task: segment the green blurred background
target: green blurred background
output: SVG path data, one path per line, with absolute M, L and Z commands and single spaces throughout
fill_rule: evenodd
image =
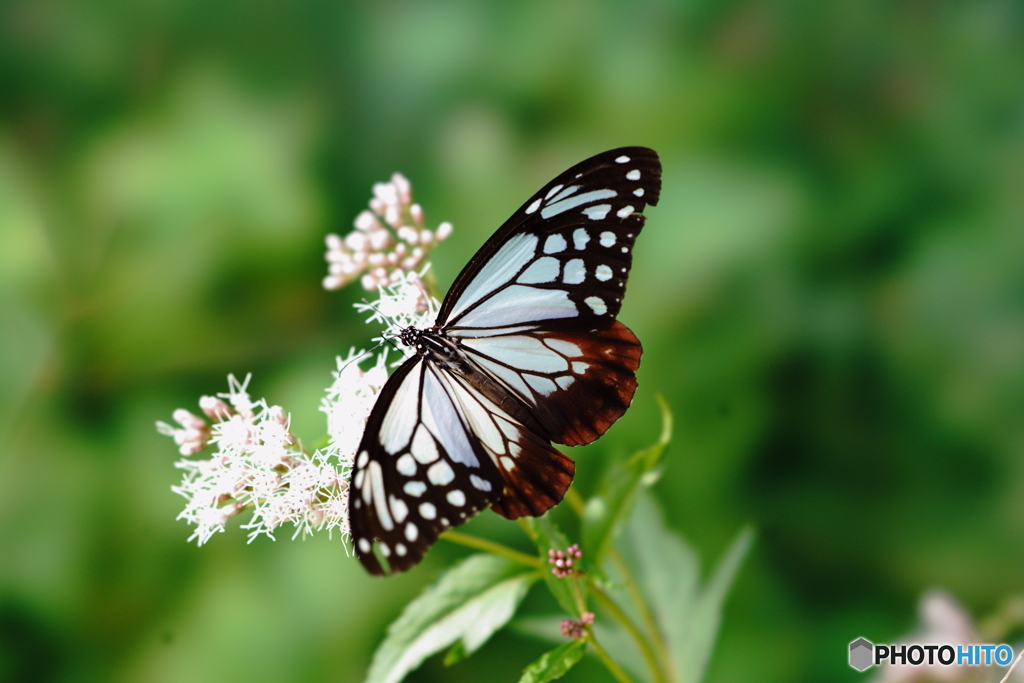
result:
M 450 219 L 457 231 L 433 258 L 444 287 L 487 236 L 543 182 L 584 157 L 621 144 L 654 146 L 664 159 L 663 202 L 650 210 L 621 317 L 646 345 L 639 390 L 632 411 L 598 444 L 577 453 L 580 491 L 590 491 L 606 464 L 657 437 L 656 392 L 667 396 L 678 421 L 668 466 L 656 489 L 671 524 L 713 562 L 745 521 L 759 528 L 759 541 L 730 598 L 709 681 L 865 680 L 846 665 L 846 645 L 859 635 L 885 643 L 914 628 L 916 599 L 928 588 L 945 587 L 980 619 L 1024 588 L 1024 8 L 1012 0 L 527 2 L 92 2 L 3 0 L 0 14 L 0 679 L 14 681 L 358 681 L 386 625 L 413 594 L 463 551 L 443 542 L 408 576 L 373 581 L 328 537 L 247 544 L 237 525 L 201 549 L 186 543 L 173 445 L 152 424 L 226 386 L 225 374 L 253 372 L 252 392 L 292 411 L 296 432 L 312 441 L 326 429 L 317 408 L 338 355 L 370 334 L 350 306 L 362 291 L 323 292 L 323 234 L 347 231 L 377 182 L 399 169 L 411 179 L 431 225 Z M 546 644 L 506 632 L 469 660 L 448 670 L 434 657 L 410 681 L 512 681 Z M 521 532 L 487 512 L 469 530 L 521 545 Z M 608 680 L 602 669 L 584 662 L 566 681 Z M 527 612 L 553 611 L 537 588 Z

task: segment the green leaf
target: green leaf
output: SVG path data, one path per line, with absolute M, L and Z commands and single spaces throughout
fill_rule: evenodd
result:
M 508 622 L 537 576 L 535 571 L 527 570 L 520 564 L 490 554 L 481 554 L 470 557 L 445 573 L 407 606 L 400 617 L 389 627 L 387 636 L 375 653 L 366 681 L 370 683 L 396 683 L 428 657 L 460 640 L 465 656 L 471 654 L 486 642 L 492 634 Z
M 519 683 L 546 683 L 561 677 L 579 661 L 585 652 L 587 644 L 585 640 L 573 640 L 543 655 L 525 669 Z
M 677 680 L 699 682 L 704 675 L 716 638 L 724 599 L 740 565 L 751 544 L 753 536 L 751 529 L 743 529 L 732 544 L 706 585 L 700 586 L 699 562 L 695 552 L 678 536 L 665 526 L 660 512 L 649 495 L 640 494 L 623 541 L 630 551 L 625 553 L 635 567 L 637 583 L 654 613 L 674 666 Z
M 585 560 L 590 571 L 597 571 L 603 564 L 603 560 L 611 545 L 610 540 L 628 517 L 637 490 L 640 485 L 650 486 L 658 479 L 657 467 L 671 439 L 672 427 L 672 414 L 664 398 L 657 396 L 662 415 L 662 430 L 658 441 L 651 446 L 638 452 L 626 461 L 617 463 L 610 468 L 597 494 L 588 500 L 583 514 L 582 535 Z
M 680 670 L 694 672 L 691 676 L 684 679 L 697 681 L 702 678 L 712 654 L 720 623 L 722 606 L 734 579 L 753 542 L 754 533 L 752 528 L 746 527 L 740 531 L 719 563 L 707 584 L 701 590 L 693 607 L 693 612 L 690 618 L 689 637 L 669 644 L 674 658 Z
M 549 549 L 565 550 L 570 543 L 547 514 L 538 518 L 528 517 L 520 518 L 528 533 L 534 541 L 544 564 L 541 571 L 547 586 L 562 608 L 569 614 L 579 617 L 581 613 L 573 594 L 573 578 L 558 578 L 551 572 L 551 567 L 547 562 Z

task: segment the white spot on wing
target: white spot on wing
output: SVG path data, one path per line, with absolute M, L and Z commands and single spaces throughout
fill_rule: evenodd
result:
M 386 558 L 390 556 L 391 552 L 390 548 L 384 541 L 379 541 L 378 546 L 382 555 Z
M 360 538 L 358 542 L 359 548 L 364 554 L 371 551 L 372 546 L 368 539 L 364 538 Z
M 413 522 L 409 522 L 405 528 L 405 536 L 410 543 L 416 542 L 419 534 L 418 529 Z
M 617 216 L 621 218 L 625 218 L 634 212 L 634 208 L 632 205 L 628 205 L 616 212 Z
M 545 396 L 549 395 L 556 390 L 556 385 L 551 379 L 530 374 L 525 374 L 524 377 L 528 384 L 538 392 Z
M 497 423 L 499 428 L 506 437 L 511 440 L 519 438 L 519 429 L 516 424 L 502 417 L 498 416 Z
M 400 523 L 404 521 L 408 514 L 408 508 L 404 501 L 394 496 L 390 496 L 390 509 L 396 523 Z
M 588 363 L 578 361 L 572 363 L 572 371 L 579 375 L 583 375 L 587 370 L 590 367 Z
M 404 484 L 403 490 L 406 494 L 418 498 L 426 491 L 426 483 L 419 481 L 411 481 Z
M 579 284 L 584 282 L 586 273 L 584 261 L 577 258 L 569 261 L 565 267 L 562 280 L 567 284 Z
M 567 245 L 565 238 L 561 235 L 555 234 L 549 236 L 544 243 L 543 251 L 548 254 L 557 253 L 564 251 Z
M 546 337 L 543 342 L 549 347 L 557 351 L 564 356 L 571 357 L 583 356 L 582 350 L 577 344 L 553 337 Z
M 560 184 L 551 188 L 546 195 L 545 200 L 549 198 L 560 190 L 565 186 Z
M 362 487 L 365 474 L 365 470 L 360 470 L 356 472 L 354 479 L 354 484 L 355 488 L 359 489 Z
M 402 556 L 406 555 L 407 551 L 405 545 L 401 543 L 397 543 L 395 547 L 395 551 L 398 556 Z
M 470 477 L 471 484 L 477 489 L 483 491 L 488 492 L 492 490 L 492 486 L 490 482 L 474 474 L 471 474 Z
M 507 456 L 501 456 L 500 461 L 505 470 L 509 471 L 515 468 L 515 463 L 513 459 Z
M 357 466 L 361 468 L 365 467 L 368 461 L 368 451 L 364 450 L 360 452 L 358 457 Z
M 421 516 L 425 519 L 431 520 L 436 517 L 436 508 L 433 504 L 428 502 L 425 502 L 420 505 L 418 509 Z
M 591 237 L 586 230 L 582 228 L 577 228 L 573 233 L 573 239 L 575 250 L 584 250 Z
M 616 241 L 616 236 L 614 232 L 609 231 L 605 231 L 600 234 L 600 242 L 601 246 L 606 247 L 610 247 L 614 245 Z
M 641 176 L 641 172 L 635 169 L 630 171 L 626 175 L 626 179 L 634 181 L 639 180 Z
M 405 448 L 409 441 L 416 423 L 416 415 L 415 404 L 418 391 L 420 374 L 422 373 L 423 363 L 419 363 L 406 377 L 395 394 L 382 423 L 380 433 L 382 445 L 387 452 L 392 455 Z
M 604 315 L 607 311 L 607 306 L 602 298 L 594 296 L 586 298 L 584 301 L 593 311 L 596 315 Z
M 555 258 L 547 256 L 538 259 L 532 264 L 517 278 L 517 282 L 524 284 L 550 283 L 557 279 L 559 272 L 559 261 Z
M 570 186 L 561 191 L 558 195 L 551 198 L 551 203 L 556 202 L 561 200 L 569 196 L 579 190 L 581 186 L 576 185 L 574 186 Z
M 416 472 L 416 462 L 410 454 L 406 453 L 396 461 L 396 468 L 398 472 L 406 476 L 413 476 Z
M 447 493 L 446 498 L 452 505 L 459 507 L 463 506 L 466 502 L 466 496 L 461 490 L 455 489 Z
M 598 205 L 594 205 L 583 209 L 582 213 L 592 220 L 603 220 L 611 210 L 612 206 L 611 204 L 600 204 Z
M 638 197 L 643 197 L 644 193 L 644 188 L 638 188 L 633 191 L 634 195 Z
M 420 425 L 417 430 L 412 441 L 411 451 L 415 460 L 422 464 L 428 464 L 438 459 L 439 455 L 434 439 L 428 432 L 426 427 Z M 406 475 L 411 477 L 415 470 L 415 465 L 413 465 L 413 472 Z
M 392 530 L 394 526 L 388 507 L 385 495 L 382 469 L 379 463 L 375 461 L 371 461 L 368 466 L 367 470 L 368 474 L 368 483 L 371 491 L 376 513 L 379 521 L 384 530 L 388 531 Z
M 569 388 L 576 379 L 572 376 L 567 375 L 558 377 L 555 381 L 558 385 L 558 386 L 564 390 Z
M 432 466 L 427 471 L 427 476 L 429 481 L 435 485 L 445 485 L 449 483 L 453 480 L 455 475 L 450 465 L 446 461 L 442 460 Z
M 599 281 L 606 281 L 610 280 L 613 276 L 613 272 L 611 268 L 607 265 L 601 264 L 595 270 L 595 275 Z
M 546 219 L 550 218 L 563 212 L 588 203 L 617 196 L 616 191 L 608 189 L 602 189 L 568 197 L 560 201 L 552 203 L 544 207 L 541 211 L 541 216 Z
M 533 202 L 526 208 L 525 213 L 530 214 L 534 213 L 539 207 L 543 199 L 539 198 Z
M 615 159 L 616 163 L 618 163 L 622 164 L 627 163 L 630 161 L 630 157 L 623 155 L 624 156 L 620 156 Z

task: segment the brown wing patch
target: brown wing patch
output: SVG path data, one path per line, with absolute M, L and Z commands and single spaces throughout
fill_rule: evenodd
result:
M 523 516 L 539 516 L 561 501 L 573 479 L 575 468 L 573 460 L 559 452 L 535 434 L 523 429 L 517 444 L 519 449 L 513 449 L 514 457 L 499 458 L 499 469 L 505 482 L 501 498 L 490 506 L 494 511 L 506 518 L 513 519 Z M 509 460 L 514 466 L 508 468 Z
M 537 335 L 562 340 L 577 345 L 582 351 L 582 357 L 569 358 L 572 381 L 560 383 L 560 390 L 552 393 L 541 400 L 535 413 L 548 431 L 552 441 L 571 446 L 590 444 L 607 431 L 625 412 L 630 405 L 637 386 L 635 374 L 640 364 L 642 346 L 634 334 L 622 322 L 617 321 L 606 330 L 582 334 L 552 333 Z

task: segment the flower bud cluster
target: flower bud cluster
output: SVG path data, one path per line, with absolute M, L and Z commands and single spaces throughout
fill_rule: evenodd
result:
M 549 549 L 549 564 L 553 565 L 552 572 L 557 578 L 564 578 L 576 573 L 582 573 L 579 569 L 574 567 L 575 561 L 582 558 L 582 552 L 577 544 L 573 544 L 564 551 L 553 549 Z
M 595 615 L 591 612 L 584 612 L 579 620 L 562 620 L 560 623 L 560 628 L 562 635 L 569 638 L 578 639 L 583 637 L 588 633 L 590 626 L 594 623 Z
M 322 283 L 325 288 L 331 290 L 338 289 L 357 279 L 366 291 L 375 291 L 380 287 L 395 283 L 407 272 L 414 272 L 423 265 L 431 248 L 451 235 L 452 227 L 448 222 L 441 223 L 435 231 L 425 228 L 423 209 L 412 201 L 411 184 L 402 174 L 394 173 L 389 183 L 376 183 L 373 187 L 374 196 L 369 203 L 370 209 L 360 213 L 355 220 L 355 230 L 343 238 L 333 233 L 326 237 L 328 269 L 329 273 Z

